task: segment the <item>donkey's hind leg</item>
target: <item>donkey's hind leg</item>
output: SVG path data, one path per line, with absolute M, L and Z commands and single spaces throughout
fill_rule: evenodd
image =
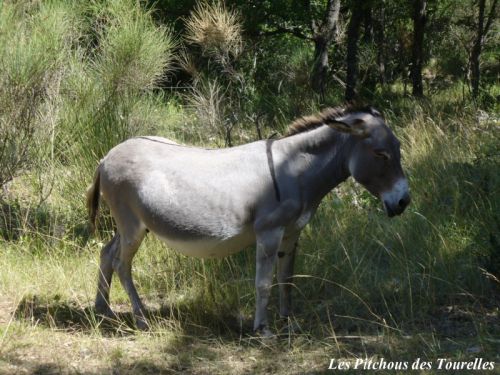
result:
M 109 293 L 113 271 L 113 265 L 112 267 L 113 260 L 119 247 L 120 238 L 117 232 L 112 239 L 101 249 L 100 258 L 100 263 L 97 294 L 95 301 L 95 309 L 97 313 L 107 316 L 113 316 L 109 303 Z
M 132 279 L 131 271 L 132 265 L 132 260 L 136 253 L 145 235 L 146 231 L 144 227 L 142 227 L 138 220 L 133 222 L 132 224 L 133 218 L 129 215 L 126 230 L 125 232 L 122 227 L 119 244 L 119 252 L 113 261 L 113 269 L 119 276 L 121 284 L 126 291 L 131 302 L 134 315 L 136 322 L 137 328 L 143 330 L 147 329 L 148 325 L 144 313 L 145 311 Z

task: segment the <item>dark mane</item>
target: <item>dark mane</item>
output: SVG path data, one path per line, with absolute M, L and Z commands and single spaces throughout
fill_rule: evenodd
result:
M 345 107 L 329 107 L 314 115 L 304 116 L 297 119 L 290 124 L 286 133 L 283 137 L 288 137 L 315 129 L 325 124 L 335 122 L 335 119 L 346 115 L 350 113 L 359 112 L 366 112 L 378 117 L 383 117 L 381 113 L 372 107 L 368 106 L 361 107 L 347 106 Z

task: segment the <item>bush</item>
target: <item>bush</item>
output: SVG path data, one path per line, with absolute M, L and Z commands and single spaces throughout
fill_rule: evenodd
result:
M 0 171 L 0 187 L 22 172 L 28 172 L 29 178 L 24 181 L 34 183 L 25 189 L 35 188 L 39 205 L 50 197 L 55 185 L 71 209 L 84 210 L 82 195 L 100 159 L 116 144 L 136 134 L 156 133 L 156 129 L 168 129 L 168 117 L 158 115 L 166 112 L 164 96 L 156 91 L 161 81 L 169 71 L 175 42 L 168 28 L 154 24 L 151 13 L 134 0 L 113 0 L 104 2 L 11 2 L 2 5 L 0 17 L 0 46 L 3 52 L 0 56 Z M 2 197 L 8 200 L 12 194 Z
M 0 27 L 0 46 L 3 52 L 0 56 L 0 121 L 0 186 L 11 180 L 21 171 L 31 166 L 36 162 L 38 148 L 45 144 L 52 131 L 57 115 L 57 102 L 59 98 L 60 82 L 65 73 L 65 61 L 69 56 L 72 42 L 77 38 L 73 16 L 69 8 L 63 4 L 58 5 L 46 4 L 35 5 L 21 2 L 3 5 Z
M 63 100 L 67 115 L 63 125 L 65 129 L 62 135 L 68 137 L 62 143 L 71 143 L 72 138 L 77 141 L 70 157 L 80 157 L 89 169 L 96 167 L 96 162 L 118 143 L 143 131 L 142 124 L 137 122 L 138 113 L 142 112 L 149 113 L 152 103 L 158 105 L 151 94 L 170 67 L 174 42 L 168 29 L 155 25 L 151 17 L 151 12 L 143 10 L 136 2 L 116 0 L 97 5 L 90 9 L 91 25 L 99 24 L 94 41 L 86 46 L 81 46 L 72 63 L 72 73 L 68 80 L 67 94 Z

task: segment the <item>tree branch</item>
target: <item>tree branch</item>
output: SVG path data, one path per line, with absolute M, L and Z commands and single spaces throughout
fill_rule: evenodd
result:
M 332 32 L 335 28 L 339 17 L 340 9 L 340 0 L 329 0 L 327 5 L 327 9 L 325 15 L 325 19 L 323 23 L 326 26 L 327 32 Z
M 493 0 L 493 2 L 491 6 L 490 11 L 488 15 L 486 24 L 484 28 L 483 33 L 485 35 L 487 34 L 495 17 L 495 9 L 497 5 L 498 1 L 499 0 Z

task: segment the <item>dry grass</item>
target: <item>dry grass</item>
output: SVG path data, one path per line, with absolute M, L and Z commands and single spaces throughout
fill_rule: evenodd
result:
M 227 120 L 224 111 L 226 108 L 224 102 L 229 99 L 225 96 L 224 88 L 215 80 L 213 81 L 201 81 L 195 86 L 193 86 L 186 98 L 189 107 L 195 114 L 199 127 L 198 131 L 211 136 L 211 140 L 208 136 L 207 139 L 213 142 L 219 139 L 226 139 L 227 131 L 230 131 L 230 125 Z M 219 145 L 224 147 L 224 144 Z
M 182 48 L 177 55 L 176 62 L 179 67 L 192 77 L 194 87 L 198 83 L 201 77 L 201 74 L 192 57 L 189 53 L 186 48 Z
M 8 335 L 8 342 L 0 353 L 0 373 L 11 374 L 71 374 L 75 373 L 98 374 L 250 374 L 261 373 L 286 374 L 301 374 L 312 371 L 320 372 L 326 368 L 329 361 L 329 347 L 325 345 L 311 346 L 305 343 L 289 350 L 284 350 L 286 343 L 267 345 L 260 345 L 249 340 L 238 342 L 207 338 L 181 337 L 163 332 L 110 337 L 35 328 L 18 327 L 12 327 L 12 333 Z
M 225 59 L 231 54 L 234 58 L 240 54 L 242 45 L 241 28 L 241 22 L 239 14 L 235 11 L 227 9 L 223 2 L 217 0 L 211 4 L 202 0 L 195 7 L 191 14 L 186 20 L 186 40 L 190 43 L 199 45 L 205 54 L 221 59 Z

